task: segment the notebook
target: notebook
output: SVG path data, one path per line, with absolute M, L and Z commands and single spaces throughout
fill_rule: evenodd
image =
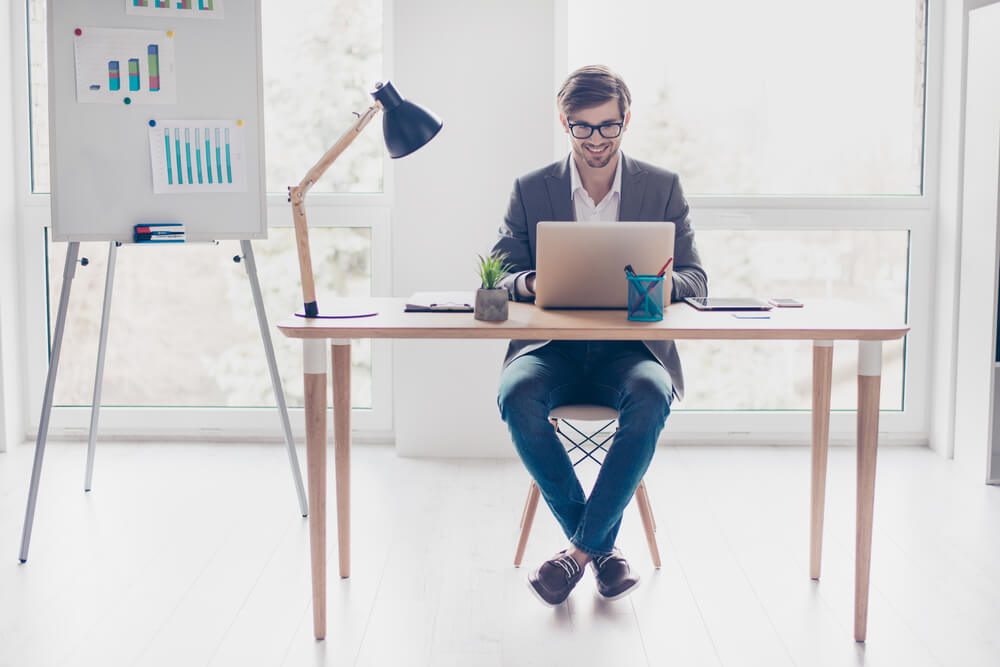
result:
M 474 312 L 474 296 L 473 292 L 415 292 L 407 301 L 403 312 Z

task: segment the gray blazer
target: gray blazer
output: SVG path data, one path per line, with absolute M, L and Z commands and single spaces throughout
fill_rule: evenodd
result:
M 688 215 L 689 209 L 676 174 L 649 164 L 622 155 L 622 177 L 619 219 L 626 221 L 671 221 L 676 225 L 671 301 L 678 301 L 686 296 L 707 296 L 707 276 L 701 265 Z M 570 157 L 518 178 L 514 184 L 508 211 L 499 230 L 499 238 L 493 248 L 493 253 L 506 252 L 514 271 L 501 282 L 514 300 L 531 301 L 534 297 L 515 288 L 518 277 L 534 271 L 536 255 L 536 228 L 539 221 L 571 221 L 576 218 L 570 188 Z M 670 340 L 642 341 L 654 356 L 669 372 L 677 399 L 683 398 L 683 379 L 680 361 L 674 342 Z M 504 368 L 517 357 L 546 345 L 549 341 L 515 340 L 510 342 L 504 362 Z

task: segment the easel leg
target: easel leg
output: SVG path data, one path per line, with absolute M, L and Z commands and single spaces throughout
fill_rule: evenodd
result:
M 60 354 L 72 281 L 75 275 L 76 265 L 79 252 L 79 242 L 70 242 L 67 247 L 62 286 L 42 406 L 36 442 L 34 459 L 19 556 L 20 563 L 26 562 L 29 548 L 40 477 L 43 460 Z
M 89 433 L 84 490 L 87 492 L 91 491 L 98 424 L 100 408 L 105 358 L 114 280 L 118 242 L 111 242 L 109 246 L 107 271 L 99 341 L 98 353 Z
M 248 239 L 240 242 L 250 284 L 273 389 L 285 437 L 286 448 L 299 502 L 301 516 L 308 516 L 308 502 L 304 488 L 298 459 L 282 386 L 275 358 L 274 350 L 265 312 L 252 244 Z

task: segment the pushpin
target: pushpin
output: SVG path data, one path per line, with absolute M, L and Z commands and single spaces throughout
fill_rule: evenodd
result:
M 130 97 L 125 97 L 123 100 L 124 104 L 129 105 L 130 105 L 132 101 Z
M 166 36 L 169 38 L 173 38 L 174 34 L 174 32 L 173 30 L 170 30 L 166 31 Z
M 77 36 L 81 36 L 82 34 L 82 29 L 78 28 L 77 27 L 74 31 L 74 34 Z
M 241 119 L 240 119 L 236 121 L 237 128 L 238 127 L 243 127 L 244 123 L 245 122 Z
M 148 124 L 149 124 L 150 127 L 156 127 L 157 123 L 156 124 L 156 120 L 151 119 Z

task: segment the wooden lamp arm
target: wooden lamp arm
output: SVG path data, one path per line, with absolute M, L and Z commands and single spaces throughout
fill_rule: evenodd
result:
M 308 234 L 308 229 L 305 208 L 305 197 L 309 190 L 357 137 L 378 112 L 382 110 L 382 106 L 377 100 L 341 137 L 320 159 L 307 173 L 299 184 L 288 188 L 288 200 L 292 206 L 293 218 L 306 317 L 316 317 L 318 313 Z

